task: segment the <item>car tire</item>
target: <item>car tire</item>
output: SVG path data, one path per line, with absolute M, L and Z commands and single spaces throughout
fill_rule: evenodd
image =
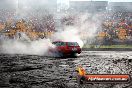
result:
M 64 54 L 63 53 L 58 51 L 58 53 L 57 53 L 59 57 L 64 57 Z
M 77 57 L 77 54 L 75 53 L 70 54 L 71 57 Z

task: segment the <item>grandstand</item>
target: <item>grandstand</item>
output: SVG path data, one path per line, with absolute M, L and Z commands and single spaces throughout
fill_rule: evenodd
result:
M 116 11 L 127 12 L 132 12 L 132 7 L 131 9 L 132 3 L 132 2 L 110 2 L 109 5 L 109 9 L 111 9 L 113 11 L 118 12 Z
M 10 10 L 8 9 L 0 9 L 0 36 L 2 35 L 6 36 L 10 38 L 15 38 L 17 34 L 18 38 L 19 37 L 22 35 L 20 33 L 22 32 L 27 34 L 31 39 L 46 38 L 51 36 L 54 32 L 61 30 L 63 30 L 63 26 L 67 26 L 67 25 L 71 26 L 76 25 L 77 21 L 78 22 L 80 15 L 82 15 L 84 13 L 93 14 L 89 16 L 91 17 L 86 18 L 85 22 L 91 20 L 93 23 L 98 20 L 101 20 L 99 24 L 102 24 L 99 26 L 101 26 L 95 35 L 97 40 L 97 42 L 101 41 L 105 44 L 110 42 L 111 43 L 119 41 L 123 42 L 123 43 L 127 41 L 127 43 L 131 44 L 132 38 L 132 8 L 131 10 L 132 3 L 130 2 L 109 2 L 109 3 L 106 1 L 70 1 L 69 4 L 69 10 L 66 11 L 67 12 L 69 11 L 70 14 L 66 14 L 62 12 L 66 12 L 65 11 L 61 12 L 58 13 L 57 10 L 56 11 L 57 15 L 55 16 L 54 17 L 54 12 L 52 13 L 51 11 L 51 13 L 42 8 L 43 9 L 32 10 L 26 13 L 27 15 L 21 18 L 17 19 L 18 16 L 19 18 L 18 14 L 16 14 L 15 10 L 11 8 Z M 82 30 L 82 34 L 83 36 L 87 36 L 89 32 L 85 32 L 85 34 Z M 97 15 L 96 19 L 93 21 L 92 17 L 93 16 Z M 56 2 L 52 7 L 51 5 L 52 8 L 55 7 L 54 9 L 58 9 L 56 7 Z M 78 23 L 77 25 L 81 27 L 81 24 Z M 76 12 L 74 15 L 74 11 Z
M 94 10 L 94 12 L 98 11 L 102 11 L 106 10 L 106 8 L 108 4 L 108 2 L 106 1 L 71 1 L 69 2 L 70 8 L 70 9 L 81 12 L 93 12 Z

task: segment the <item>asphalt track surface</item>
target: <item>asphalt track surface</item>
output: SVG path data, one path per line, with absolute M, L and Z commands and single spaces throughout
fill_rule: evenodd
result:
M 76 80 L 75 70 L 78 65 L 82 65 L 87 71 L 87 73 L 102 74 L 130 74 L 132 77 L 132 60 L 131 62 L 132 56 L 132 52 L 130 51 L 83 51 L 79 56 L 75 57 L 71 57 L 57 58 L 44 56 L 26 55 L 17 55 L 1 54 L 0 57 L 0 88 L 132 88 L 132 82 L 125 84 L 102 84 L 87 84 L 79 85 Z

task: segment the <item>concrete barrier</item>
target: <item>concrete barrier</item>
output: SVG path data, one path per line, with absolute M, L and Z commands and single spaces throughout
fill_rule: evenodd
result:
M 132 51 L 132 48 L 82 48 L 83 51 Z

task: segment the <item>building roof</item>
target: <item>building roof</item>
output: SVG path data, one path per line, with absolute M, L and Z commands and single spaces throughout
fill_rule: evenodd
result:
M 132 3 L 132 2 L 110 2 L 109 5 L 111 8 L 112 9 L 116 11 L 127 11 L 132 12 L 132 7 L 131 9 Z
M 74 6 L 88 6 L 92 5 L 99 6 L 107 6 L 108 5 L 108 1 L 70 1 L 70 3 L 69 3 L 71 7 Z
M 112 6 L 130 6 L 131 7 L 132 6 L 132 2 L 110 2 L 109 5 Z

